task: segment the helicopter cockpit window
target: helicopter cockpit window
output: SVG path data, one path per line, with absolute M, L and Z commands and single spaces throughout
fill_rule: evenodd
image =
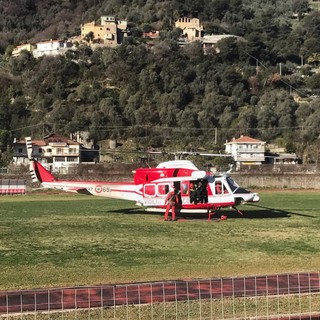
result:
M 232 192 L 234 192 L 238 187 L 239 189 L 239 187 L 235 181 L 230 177 L 227 177 L 226 180 Z
M 218 194 L 222 194 L 222 186 L 221 182 L 216 182 L 215 185 L 215 193 Z
M 215 186 L 215 193 L 218 194 L 224 194 L 229 193 L 228 189 L 225 183 L 223 183 L 220 181 L 216 181 Z

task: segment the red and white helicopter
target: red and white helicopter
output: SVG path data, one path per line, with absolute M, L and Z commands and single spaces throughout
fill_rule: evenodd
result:
M 179 193 L 179 205 L 177 209 L 177 213 L 207 213 L 210 221 L 211 216 L 222 208 L 232 208 L 242 215 L 242 212 L 235 207 L 243 202 L 258 202 L 260 198 L 258 194 L 242 188 L 227 174 L 219 175 L 215 175 L 210 172 L 199 170 L 190 160 L 175 160 L 163 162 L 154 168 L 140 168 L 134 171 L 134 177 L 132 182 L 81 181 L 58 180 L 36 160 L 32 158 L 32 142 L 29 136 L 26 140 L 27 152 L 30 165 L 30 172 L 33 182 L 39 182 L 43 188 L 60 189 L 68 192 L 72 192 L 125 200 L 134 201 L 137 205 L 145 207 L 147 211 L 160 212 L 164 212 L 166 207 L 165 203 L 165 199 L 170 189 L 175 188 Z M 190 191 L 192 185 L 201 187 L 204 195 L 202 199 L 192 201 Z

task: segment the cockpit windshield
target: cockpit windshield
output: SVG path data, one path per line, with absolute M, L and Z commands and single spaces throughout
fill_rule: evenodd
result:
M 226 180 L 232 192 L 234 192 L 238 187 L 239 189 L 239 187 L 235 181 L 230 177 L 226 177 Z

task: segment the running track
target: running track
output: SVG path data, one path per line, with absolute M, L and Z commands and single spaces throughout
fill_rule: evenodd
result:
M 135 304 L 146 304 L 158 302 L 183 301 L 199 299 L 220 299 L 230 297 L 252 297 L 264 295 L 278 295 L 312 293 L 320 292 L 320 272 L 313 272 L 311 273 L 302 273 L 244 277 L 185 280 L 141 283 L 119 284 L 84 287 L 75 287 L 40 289 L 17 291 L 0 291 L 0 315 L 21 312 L 29 312 L 58 310 L 115 306 Z M 320 319 L 320 316 L 303 318 L 303 316 L 296 317 L 290 317 L 290 319 Z M 281 317 L 277 319 L 287 319 Z

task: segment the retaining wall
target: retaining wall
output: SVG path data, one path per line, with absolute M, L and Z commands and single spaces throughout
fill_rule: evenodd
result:
M 296 173 L 274 174 L 262 174 L 264 173 L 257 174 L 253 174 L 245 173 L 247 174 L 239 173 L 234 173 L 230 175 L 240 186 L 248 188 L 252 187 L 265 188 L 272 188 L 305 189 L 320 189 L 320 174 L 310 173 Z

